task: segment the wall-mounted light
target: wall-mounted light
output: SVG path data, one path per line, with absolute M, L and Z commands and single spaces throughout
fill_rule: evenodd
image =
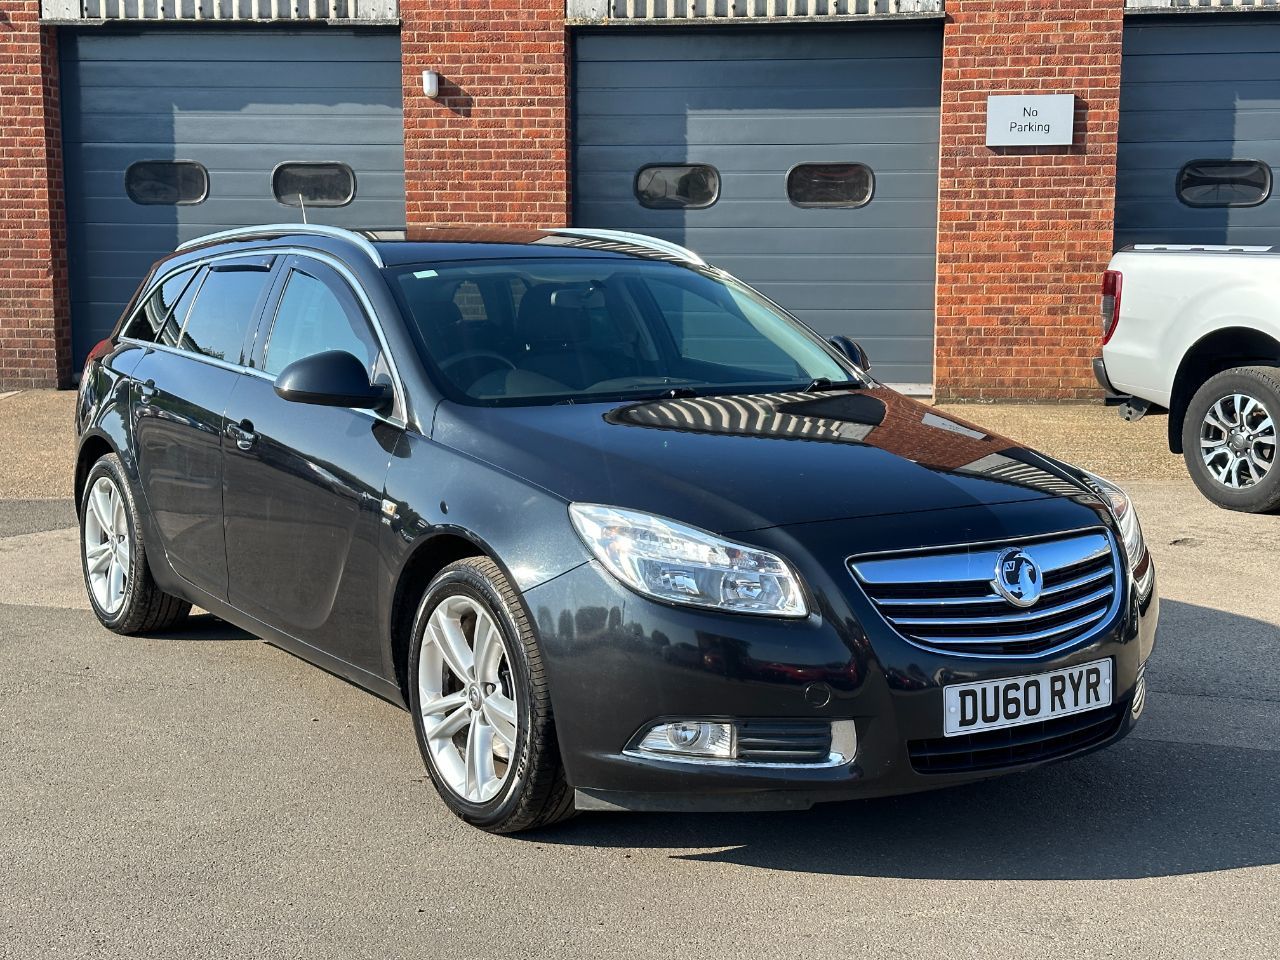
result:
M 439 93 L 439 82 L 440 78 L 437 72 L 429 70 L 424 70 L 422 74 L 423 92 L 426 97 L 434 99 L 438 97 Z

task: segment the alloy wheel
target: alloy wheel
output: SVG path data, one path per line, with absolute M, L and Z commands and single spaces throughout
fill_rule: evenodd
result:
M 123 495 L 113 480 L 106 476 L 100 476 L 94 483 L 87 501 L 83 530 L 85 564 L 91 591 L 98 607 L 109 616 L 116 614 L 123 605 L 128 588 L 131 554 L 131 543 Z
M 1220 483 L 1232 489 L 1248 488 L 1262 481 L 1276 463 L 1277 432 L 1274 418 L 1262 402 L 1248 394 L 1234 393 L 1220 399 L 1209 407 L 1202 422 L 1200 433 L 1201 456 L 1211 475 Z
M 438 775 L 456 796 L 474 803 L 484 803 L 498 795 L 511 777 L 517 737 L 519 704 L 514 688 L 506 642 L 492 616 L 482 605 L 467 595 L 454 594 L 441 601 L 430 616 L 421 645 L 418 674 L 420 707 L 426 743 Z

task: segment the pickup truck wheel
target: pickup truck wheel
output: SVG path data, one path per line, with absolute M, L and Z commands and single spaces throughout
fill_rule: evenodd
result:
M 1209 379 L 1192 397 L 1183 426 L 1183 451 L 1191 477 L 1204 495 L 1223 508 L 1255 513 L 1267 512 L 1280 507 L 1280 462 L 1277 457 L 1277 437 L 1280 420 L 1280 367 L 1259 366 L 1234 368 Z

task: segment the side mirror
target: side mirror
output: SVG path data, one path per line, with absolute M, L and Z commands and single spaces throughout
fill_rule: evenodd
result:
M 864 348 L 856 341 L 846 336 L 837 335 L 829 338 L 829 343 L 861 370 L 866 371 L 870 369 L 870 360 Z
M 288 401 L 320 405 L 374 410 L 382 408 L 391 400 L 391 388 L 385 384 L 371 384 L 364 364 L 353 355 L 343 351 L 329 351 L 302 358 L 288 365 L 277 378 L 275 388 L 276 394 Z

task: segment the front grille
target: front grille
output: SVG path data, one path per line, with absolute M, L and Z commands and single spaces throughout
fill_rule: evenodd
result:
M 1017 544 L 1041 568 L 1044 591 L 1035 605 L 1020 609 L 994 592 L 997 557 L 1010 544 L 990 544 L 925 553 L 851 560 L 850 566 L 855 576 L 888 624 L 906 639 L 929 650 L 980 656 L 1033 656 L 1082 642 L 1109 625 L 1119 607 L 1118 557 L 1110 533 L 1100 530 Z
M 750 720 L 739 723 L 737 732 L 738 758 L 740 762 L 806 764 L 827 762 L 830 756 L 832 748 L 832 729 L 829 721 L 780 721 Z
M 984 771 L 1060 758 L 1104 742 L 1118 731 L 1126 705 L 1120 704 L 1112 707 L 1005 729 L 945 738 L 909 741 L 908 750 L 913 769 L 920 774 L 940 774 Z

